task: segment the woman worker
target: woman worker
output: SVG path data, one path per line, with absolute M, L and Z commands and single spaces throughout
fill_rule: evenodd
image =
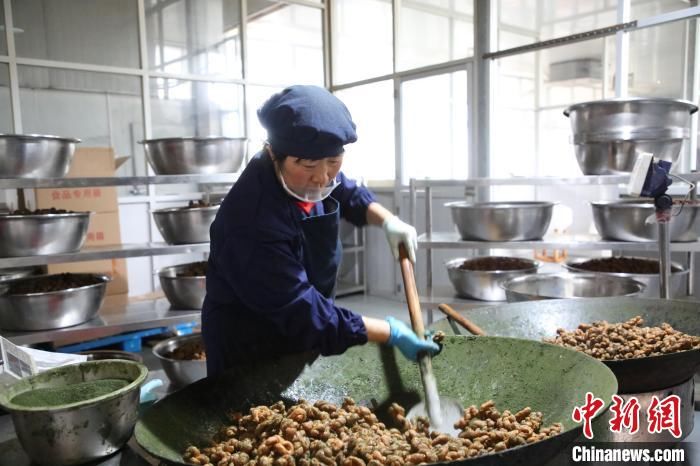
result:
M 384 320 L 364 317 L 334 304 L 334 291 L 341 249 L 338 231 L 340 216 L 357 226 L 368 224 L 382 226 L 395 258 L 400 243 L 404 244 L 411 259 L 415 264 L 416 231 L 376 202 L 372 193 L 344 176 L 341 170 L 345 145 L 356 141 L 355 125 L 345 105 L 327 90 L 314 86 L 292 86 L 273 96 L 258 110 L 258 118 L 268 134 L 267 144 L 249 163 L 222 203 L 210 230 L 211 247 L 206 279 L 207 292 L 202 311 L 202 327 L 209 377 L 238 364 L 276 359 L 283 355 L 308 352 L 325 355 L 340 354 L 351 346 L 373 342 L 396 346 L 405 357 L 415 361 L 418 352 L 438 352 L 435 342 L 420 340 L 406 324 L 391 317 Z

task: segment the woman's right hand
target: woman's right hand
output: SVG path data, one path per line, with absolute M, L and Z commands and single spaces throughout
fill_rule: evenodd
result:
M 403 322 L 392 317 L 387 317 L 386 320 L 389 324 L 390 328 L 390 336 L 387 345 L 397 347 L 406 358 L 412 361 L 417 361 L 418 354 L 425 351 L 432 355 L 438 353 L 440 349 L 438 345 L 431 340 L 421 340 L 410 327 Z

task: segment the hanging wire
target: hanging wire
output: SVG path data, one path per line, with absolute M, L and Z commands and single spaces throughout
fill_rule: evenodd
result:
M 689 202 L 692 191 L 696 188 L 695 184 L 689 181 L 678 175 L 672 174 L 669 173 L 669 176 L 678 180 L 688 185 L 689 188 L 684 199 L 680 203 L 680 207 L 677 212 L 676 212 L 671 216 L 679 216 L 682 211 L 685 204 Z

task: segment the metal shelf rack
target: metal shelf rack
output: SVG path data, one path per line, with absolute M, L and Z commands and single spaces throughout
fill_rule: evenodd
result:
M 168 301 L 164 297 L 134 302 L 123 302 L 109 295 L 95 317 L 86 323 L 72 327 L 33 332 L 19 332 L 3 331 L 1 335 L 19 345 L 49 342 L 65 338 L 89 340 L 121 333 L 163 326 L 171 326 L 188 322 L 199 322 L 201 312 L 197 310 L 187 311 L 171 310 Z M 110 246 L 88 247 L 72 253 L 0 258 L 0 268 L 40 265 L 65 262 L 75 262 L 113 258 L 124 258 L 205 252 L 209 251 L 209 243 L 174 245 L 156 242 L 138 244 L 123 244 Z M 204 174 L 202 175 L 172 175 L 120 177 L 44 178 L 36 179 L 22 178 L 0 179 L 0 189 L 59 188 L 118 186 L 134 186 L 150 184 L 219 183 L 234 183 L 240 174 Z
M 571 185 L 598 186 L 626 184 L 629 180 L 629 175 L 601 175 L 603 176 L 559 177 L 477 178 L 460 180 L 409 179 L 409 198 L 410 220 L 412 224 L 416 224 L 417 216 L 417 195 L 419 191 L 424 192 L 426 232 L 418 236 L 418 248 L 426 250 L 426 291 L 420 295 L 421 306 L 427 309 L 428 322 L 432 323 L 434 309 L 441 303 L 445 302 L 461 309 L 488 306 L 496 303 L 459 298 L 447 289 L 433 289 L 433 249 L 562 249 L 585 250 L 646 251 L 658 251 L 658 242 L 638 242 L 604 241 L 597 236 L 587 235 L 565 235 L 533 241 L 494 242 L 478 241 L 463 241 L 456 232 L 433 232 L 432 197 L 434 189 L 462 187 L 466 190 L 496 186 L 514 185 L 531 186 L 556 186 Z M 690 271 L 688 275 L 688 290 L 691 291 L 695 273 L 693 264 L 695 252 L 700 252 L 700 240 L 692 242 L 679 242 L 671 243 L 671 251 L 686 252 Z M 679 175 L 691 182 L 700 182 L 700 172 Z

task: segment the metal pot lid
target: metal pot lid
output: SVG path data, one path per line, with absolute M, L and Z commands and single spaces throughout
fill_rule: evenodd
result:
M 696 105 L 689 101 L 680 99 L 637 97 L 631 98 L 617 98 L 584 102 L 571 105 L 563 111 L 564 115 L 568 117 L 571 112 L 579 110 L 586 107 L 606 105 L 615 105 L 624 103 L 637 104 L 644 104 L 648 103 L 653 104 L 658 104 L 677 105 L 681 107 L 687 107 L 690 113 L 694 113 L 699 109 Z

